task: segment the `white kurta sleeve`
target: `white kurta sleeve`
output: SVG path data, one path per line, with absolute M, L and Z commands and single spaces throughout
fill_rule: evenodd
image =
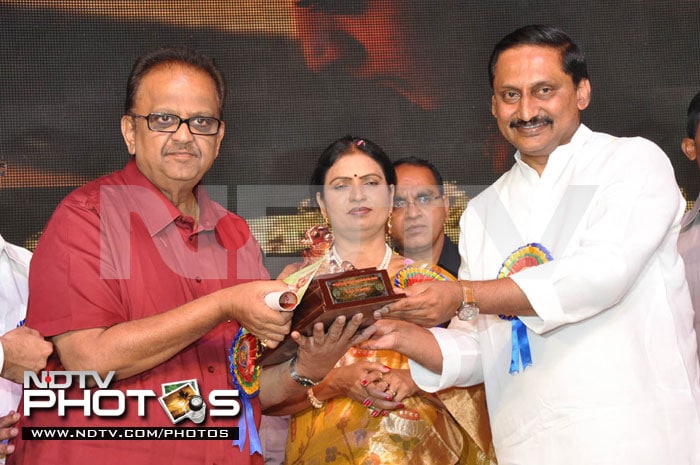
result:
M 676 186 L 674 174 L 668 158 L 655 144 L 641 138 L 615 139 L 610 145 L 605 168 L 597 179 L 596 194 L 564 254 L 547 263 L 520 271 L 511 277 L 527 296 L 538 316 L 521 318 L 528 328 L 540 334 L 568 323 L 578 322 L 616 305 L 627 293 L 647 267 L 655 265 L 651 258 L 664 240 L 670 240 L 669 233 L 674 222 L 679 220 L 683 207 L 682 197 Z M 572 221 L 576 219 L 564 217 L 561 221 Z
M 442 374 L 438 374 L 424 367 L 413 360 L 409 360 L 410 371 L 413 379 L 420 388 L 427 392 L 434 392 L 454 386 L 460 387 L 469 386 L 483 382 L 483 376 L 479 346 L 478 335 L 475 325 L 470 322 L 461 322 L 455 318 L 448 328 L 434 328 L 430 329 L 437 341 L 443 356 Z

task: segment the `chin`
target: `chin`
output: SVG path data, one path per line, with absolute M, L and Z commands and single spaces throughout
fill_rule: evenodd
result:
M 432 243 L 423 241 L 421 242 L 410 241 L 406 242 L 405 240 L 404 245 L 404 249 L 406 252 L 413 251 L 424 251 L 429 249 L 432 247 Z

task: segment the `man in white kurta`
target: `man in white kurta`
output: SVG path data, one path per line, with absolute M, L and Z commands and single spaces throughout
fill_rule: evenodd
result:
M 682 220 L 678 243 L 678 250 L 684 260 L 686 275 L 695 312 L 695 320 L 694 324 L 700 355 L 700 197 L 696 200 L 692 209 L 685 214 Z M 681 145 L 682 150 L 688 159 L 696 164 L 700 169 L 700 92 L 694 96 L 689 104 L 687 112 L 687 134 L 683 139 Z
M 480 382 L 483 375 L 499 464 L 661 464 L 700 463 L 700 392 L 690 299 L 675 245 L 684 203 L 676 187 L 669 160 L 658 147 L 643 139 L 618 139 L 580 126 L 570 143 L 553 152 L 541 178 L 516 155 L 516 165 L 487 190 L 471 201 L 461 220 L 460 248 L 463 260 L 470 259 L 460 270 L 460 277 L 478 280 L 494 279 L 510 253 L 527 243 L 540 243 L 550 251 L 554 260 L 511 275 L 528 297 L 539 316 L 520 318 L 527 327 L 533 365 L 510 375 L 511 347 L 511 322 L 495 316 L 483 316 L 469 322 L 453 322 L 465 332 L 434 329 L 444 357 L 442 377 L 413 365 L 413 377 L 426 391 Z
M 685 214 L 681 223 L 681 231 L 679 235 L 678 246 L 678 250 L 682 257 L 685 265 L 686 276 L 691 294 L 691 297 L 695 311 L 694 322 L 698 348 L 698 353 L 700 357 L 700 197 L 696 200 L 692 209 Z
M 567 465 L 621 465 L 700 464 L 700 377 L 693 326 L 693 312 L 681 258 L 675 250 L 684 206 L 668 157 L 653 143 L 641 138 L 619 138 L 592 131 L 580 122 L 579 113 L 589 105 L 591 89 L 582 55 L 564 32 L 543 26 L 526 26 L 505 37 L 495 48 L 491 63 L 492 111 L 504 136 L 517 148 L 514 167 L 469 203 L 460 223 L 462 310 L 469 301 L 481 307 L 481 315 L 465 322 L 454 318 L 449 329 L 431 328 L 442 356 L 429 361 L 430 342 L 423 353 L 412 353 L 411 371 L 414 379 L 426 392 L 484 382 L 498 464 Z M 404 318 L 416 320 L 416 312 L 432 301 L 454 311 L 454 283 L 435 283 L 432 296 L 428 285 L 391 307 L 406 313 Z

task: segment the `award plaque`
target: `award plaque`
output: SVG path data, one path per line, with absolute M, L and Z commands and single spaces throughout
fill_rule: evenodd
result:
M 292 322 L 292 331 L 298 331 L 305 336 L 311 336 L 315 322 L 323 322 L 326 330 L 338 316 L 345 315 L 348 320 L 358 313 L 364 314 L 360 329 L 370 326 L 374 321 L 373 312 L 382 307 L 403 298 L 405 294 L 395 294 L 386 270 L 379 270 L 375 268 L 366 268 L 321 276 L 312 280 L 301 301 L 294 311 Z M 276 349 L 265 349 L 261 357 L 262 366 L 281 363 L 292 357 L 297 350 L 297 344 L 288 335 Z

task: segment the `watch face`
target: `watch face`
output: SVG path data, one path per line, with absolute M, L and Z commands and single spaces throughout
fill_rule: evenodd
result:
M 460 320 L 465 321 L 471 320 L 479 314 L 479 309 L 477 305 L 473 303 L 464 303 L 457 312 L 457 315 Z

